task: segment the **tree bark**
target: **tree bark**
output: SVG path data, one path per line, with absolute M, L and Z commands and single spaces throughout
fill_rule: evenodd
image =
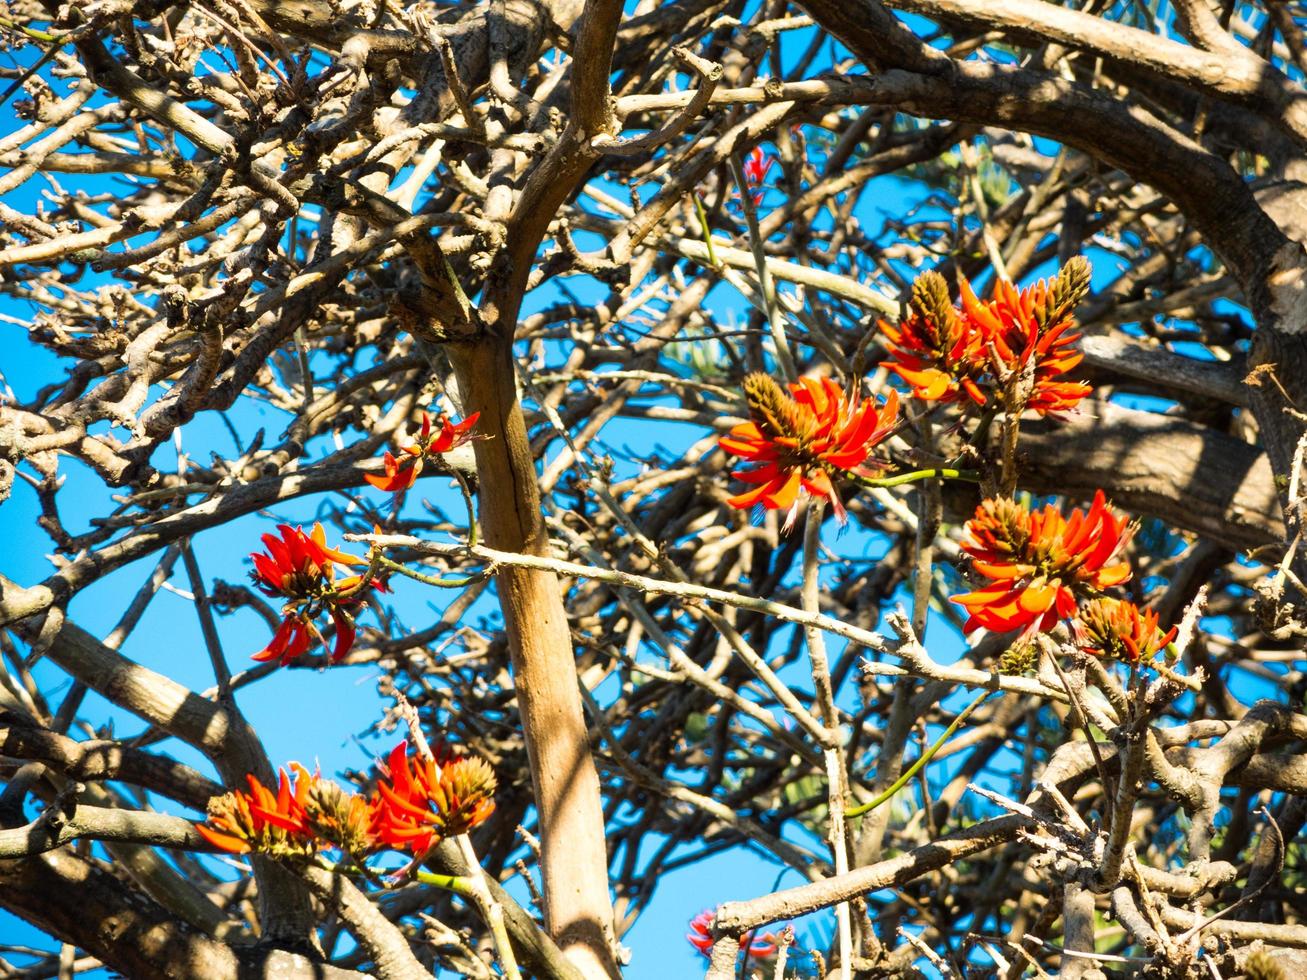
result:
M 32 858 L 0 861 L 0 905 L 45 931 L 92 954 L 110 968 L 133 980 L 248 980 L 275 977 L 281 980 L 356 980 L 364 975 L 341 969 L 290 952 L 262 947 L 235 948 L 200 934 L 130 884 L 64 849 Z
M 495 575 L 511 655 L 518 706 L 524 730 L 539 816 L 547 930 L 564 952 L 589 978 L 616 976 L 612 906 L 607 887 L 607 855 L 599 780 L 591 755 L 567 617 L 557 576 L 551 572 L 507 567 Z M 449 351 L 465 400 L 464 411 L 482 413 L 478 431 L 491 437 L 476 443 L 482 532 L 487 544 L 498 549 L 536 555 L 547 555 L 548 547 L 535 466 L 516 389 L 510 331 L 509 337 L 491 337 L 479 342 L 450 344 Z

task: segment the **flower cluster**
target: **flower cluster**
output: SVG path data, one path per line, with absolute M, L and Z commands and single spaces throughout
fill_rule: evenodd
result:
M 1070 619 L 1079 649 L 1094 656 L 1132 664 L 1150 663 L 1176 637 L 1177 629 L 1161 630 L 1157 612 L 1141 609 L 1132 602 L 1104 595 L 1102 591 L 1128 581 L 1132 572 L 1122 553 L 1135 528 L 1112 511 L 1101 491 L 1097 491 L 1087 512 L 1076 508 L 1067 519 L 1050 504 L 1037 511 L 1006 497 L 985 499 L 965 527 L 961 548 L 972 558 L 971 567 L 993 584 L 951 599 L 970 611 L 964 630 L 969 633 L 980 627 L 996 632 L 1023 631 L 998 663 L 1002 673 L 1020 673 L 1033 666 L 1037 654 L 1029 639 L 1036 632 L 1050 629 L 1060 620 Z
M 979 590 L 951 598 L 970 612 L 964 630 L 969 633 L 980 627 L 999 633 L 1020 629 L 1026 636 L 1038 630 L 1046 630 L 1075 613 L 1077 596 L 1092 597 L 1131 578 L 1130 564 L 1120 558 L 1133 530 L 1124 517 L 1115 516 L 1099 490 L 1087 512 L 1076 508 L 1067 519 L 1051 504 L 1033 513 L 1025 505 L 1004 497 L 983 500 L 963 531 L 962 548 L 972 559 L 972 568 L 993 583 Z
M 847 518 L 835 481 L 846 474 L 871 477 L 877 464 L 869 459 L 873 448 L 890 434 L 898 418 L 898 397 L 892 390 L 883 406 L 877 407 L 873 401 L 847 396 L 832 379 L 805 377 L 790 386 L 788 396 L 770 376 L 754 372 L 743 382 L 751 420 L 736 426 L 720 442 L 721 447 L 753 464 L 750 468 L 738 469 L 732 474 L 753 487 L 728 499 L 732 507 L 746 509 L 758 503 L 768 509 L 788 510 L 786 529 L 794 524 L 800 490 L 828 499 L 841 523 Z
M 441 429 L 432 436 L 432 419 L 424 412 L 420 437 L 417 442 L 402 448 L 400 458 L 387 451 L 383 457 L 384 475 L 364 474 L 364 478 L 373 486 L 385 492 L 401 492 L 411 488 L 422 470 L 426 459 L 452 450 L 476 438 L 472 431 L 479 418 L 479 413 L 474 413 L 459 423 L 453 423 L 446 414 L 442 413 L 437 420 Z
M 379 781 L 377 789 L 381 803 L 374 826 L 379 838 L 388 846 L 424 854 L 442 838 L 464 834 L 487 819 L 494 811 L 493 793 L 496 783 L 493 771 L 483 760 L 472 757 L 452 758 L 442 754 L 437 758 L 407 757 L 407 744 L 401 743 L 391 753 L 382 770 L 384 778 Z
M 884 363 L 909 385 L 917 399 L 942 403 L 954 402 L 965 396 L 979 406 L 988 400 L 978 384 L 984 373 L 984 352 L 981 332 L 953 307 L 945 278 L 931 270 L 919 276 L 913 284 L 908 315 L 897 325 L 881 320 L 878 327 L 890 343 L 892 358 Z
M 256 586 L 267 596 L 287 599 L 282 611 L 283 621 L 268 645 L 252 657 L 259 661 L 278 660 L 284 665 L 304 653 L 312 641 L 325 642 L 315 623 L 317 617 L 327 612 L 336 628 L 331 661 L 340 661 L 352 646 L 357 632 L 349 607 L 357 604 L 366 588 L 387 589 L 382 581 L 371 577 L 365 582 L 357 575 L 336 579 L 336 565 L 359 566 L 368 564 L 365 560 L 328 547 L 322 525 L 318 522 L 308 535 L 301 528 L 278 524 L 280 535 L 264 534 L 261 539 L 267 552 L 250 554 L 255 570 L 250 574 Z
M 686 938 L 704 957 L 711 957 L 714 941 L 711 930 L 715 915 L 715 911 L 705 910 L 694 917 L 689 924 L 690 931 L 686 934 Z M 741 949 L 746 950 L 751 959 L 767 959 L 773 957 L 777 951 L 775 937 L 769 932 L 755 939 L 753 930 L 744 934 L 740 940 Z
M 292 762 L 293 779 L 280 770 L 277 793 L 264 786 L 254 775 L 247 776 L 249 792 L 236 790 L 210 800 L 206 822 L 197 825 L 197 831 L 216 848 L 232 853 L 260 853 L 287 859 L 303 858 L 325 848 L 335 848 L 356 858 L 388 848 L 423 856 L 442 839 L 469 832 L 494 812 L 495 773 L 480 759 L 443 754 L 440 760 L 408 759 L 408 743 L 400 743 L 390 754 L 387 764 L 380 765 L 376 788 L 370 796 L 348 792 L 339 785 Z
M 279 774 L 279 789 L 275 794 L 252 775 L 247 776 L 249 791 L 233 791 L 209 800 L 207 822 L 198 824 L 196 830 L 211 844 L 225 851 L 240 854 L 252 852 L 263 853 L 285 858 L 306 856 L 317 849 L 316 844 L 305 832 L 304 812 L 300 790 L 307 790 L 307 780 L 300 776 L 298 788 L 293 786 L 283 769 Z
M 1056 380 L 1079 364 L 1083 357 L 1076 347 L 1074 309 L 1089 289 L 1090 268 L 1086 259 L 1074 258 L 1053 278 L 1021 290 L 1003 279 L 996 283 L 992 300 L 980 301 L 965 278 L 960 278 L 961 307 L 953 307 L 945 280 L 936 272 L 923 273 L 914 284 L 907 317 L 896 326 L 882 321 L 879 328 L 890 343 L 890 359 L 884 363 L 911 387 L 915 398 L 944 404 L 965 398 L 977 405 L 987 405 L 992 397 L 1013 415 L 1029 409 L 1044 415 L 1070 412 L 1092 389 L 1084 383 Z
M 1178 629 L 1174 626 L 1166 632 L 1160 628 L 1158 614 L 1151 610 L 1141 610 L 1132 602 L 1106 597 L 1093 599 L 1080 609 L 1073 627 L 1080 649 L 1092 655 L 1133 664 L 1149 663 L 1176 638 Z

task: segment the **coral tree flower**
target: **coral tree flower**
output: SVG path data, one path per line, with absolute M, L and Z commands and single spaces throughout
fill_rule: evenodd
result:
M 475 757 L 408 758 L 408 746 L 405 742 L 395 746 L 382 770 L 382 777 L 378 783 L 373 829 L 378 839 L 388 846 L 423 855 L 442 839 L 466 833 L 486 820 L 494 811 L 495 776 L 489 765 Z
M 1025 506 L 1005 497 L 982 500 L 972 520 L 966 524 L 961 546 L 972 557 L 972 568 L 994 583 L 972 593 L 951 597 L 971 613 L 963 629 L 967 634 L 981 627 L 998 633 L 1021 629 L 1026 634 L 1048 629 L 1075 613 L 1077 593 L 1089 596 L 1130 579 L 1130 563 L 1119 559 L 1133 531 L 1125 518 L 1114 516 L 1100 489 L 1087 512 L 1076 509 L 1065 519 L 1051 504 L 1033 513 Z
M 227 852 L 239 854 L 254 852 L 283 857 L 305 857 L 320 847 L 308 823 L 305 804 L 312 785 L 319 777 L 310 774 L 301 766 L 291 764 L 297 775 L 294 784 L 283 769 L 279 771 L 278 791 L 274 793 L 253 775 L 247 775 L 248 792 L 238 790 L 210 799 L 207 822 L 196 826 L 197 831 L 210 843 Z
M 690 931 L 686 934 L 686 938 L 704 957 L 711 957 L 714 941 L 711 930 L 715 915 L 715 911 L 705 910 L 694 917 L 689 924 Z M 768 959 L 777 953 L 777 946 L 772 935 L 768 933 L 755 940 L 754 934 L 751 930 L 741 937 L 740 947 L 747 950 L 751 959 Z
M 960 276 L 961 307 L 953 307 L 944 278 L 935 272 L 924 272 L 914 284 L 907 317 L 897 326 L 881 320 L 879 328 L 890 343 L 890 358 L 884 363 L 911 387 L 915 398 L 946 403 L 966 398 L 977 405 L 986 405 L 995 396 L 1010 413 L 1034 410 L 1041 415 L 1069 413 L 1092 389 L 1084 383 L 1056 380 L 1081 362 L 1083 355 L 1076 347 L 1074 308 L 1089 291 L 1090 263 L 1079 257 L 1069 260 L 1056 277 L 1019 290 L 1007 280 L 997 280 L 992 300 L 980 301 L 965 278 Z
M 1154 610 L 1141 610 L 1132 602 L 1104 597 L 1092 600 L 1081 609 L 1074 624 L 1078 644 L 1083 651 L 1095 656 L 1122 661 L 1133 665 L 1152 661 L 1177 636 L 1177 626 L 1163 632 L 1158 625 L 1159 616 Z
M 891 358 L 884 363 L 910 386 L 915 397 L 923 401 L 954 402 L 965 396 L 978 405 L 984 405 L 988 399 L 979 386 L 985 367 L 982 335 L 973 322 L 961 315 L 953 306 L 945 280 L 938 272 L 929 271 L 920 275 L 913 285 L 908 315 L 897 326 L 881 320 L 878 327 L 891 344 Z
M 1089 291 L 1090 263 L 1079 257 L 1070 260 L 1054 279 L 1040 281 L 1022 291 L 1006 280 L 996 281 L 993 298 L 985 303 L 977 298 L 965 278 L 960 279 L 962 311 L 980 329 L 991 372 L 996 376 L 1001 390 L 1016 393 L 1017 403 L 1003 406 L 1010 411 L 1033 410 L 1042 415 L 1068 413 L 1093 389 L 1087 384 L 1054 380 L 1079 364 L 1084 356 L 1074 345 L 1081 335 L 1075 332 L 1074 308 Z
M 290 763 L 291 776 L 281 769 L 276 793 L 248 774 L 248 791 L 237 790 L 210 799 L 206 822 L 195 825 L 198 832 L 213 846 L 233 854 L 262 853 L 284 858 L 303 858 L 325 848 L 336 848 L 357 859 L 387 847 L 423 856 L 444 837 L 466 833 L 494 813 L 495 774 L 483 760 L 443 753 L 435 760 L 407 758 L 407 743 L 400 743 L 390 754 L 387 763 L 380 764 L 376 790 L 369 796 L 351 792 L 296 763 Z
M 268 646 L 253 656 L 256 661 L 279 660 L 284 666 L 308 650 L 311 640 L 323 641 L 313 619 L 325 611 L 330 615 L 336 630 L 331 661 L 339 661 L 352 646 L 356 633 L 355 622 L 347 607 L 359 603 L 360 576 L 350 576 L 337 580 L 335 576 L 336 565 L 364 566 L 367 561 L 326 546 L 323 526 L 318 522 L 308 535 L 301 528 L 278 524 L 280 535 L 264 534 L 261 539 L 267 552 L 250 554 L 255 570 L 250 574 L 256 586 L 267 596 L 288 599 L 283 609 L 283 621 Z M 384 591 L 386 586 L 379 579 L 370 579 L 366 586 Z
M 387 451 L 383 457 L 384 475 L 364 474 L 364 478 L 373 486 L 386 492 L 399 492 L 411 488 L 422 470 L 425 460 L 429 457 L 447 452 L 476 438 L 471 431 L 479 419 L 479 413 L 474 413 L 459 423 L 452 423 L 447 415 L 443 413 L 437 418 L 441 429 L 432 437 L 432 419 L 424 411 L 421 433 L 418 442 L 402 448 L 400 458 Z
M 753 487 L 728 499 L 730 505 L 744 510 L 759 503 L 767 509 L 788 510 L 785 526 L 788 530 L 795 520 L 800 490 L 829 500 L 841 524 L 848 519 L 833 479 L 847 473 L 870 478 L 879 464 L 869 460 L 873 448 L 890 434 L 897 420 L 898 397 L 892 390 L 879 410 L 873 401 L 847 397 L 837 384 L 828 378 L 806 377 L 789 386 L 792 398 L 767 374 L 755 373 L 745 377 L 744 388 L 752 420 L 736 426 L 719 443 L 721 447 L 755 465 L 732 473 Z

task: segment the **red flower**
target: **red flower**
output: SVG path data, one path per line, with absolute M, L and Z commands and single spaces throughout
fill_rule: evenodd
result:
M 787 530 L 796 518 L 799 490 L 829 499 L 841 524 L 848 519 L 832 478 L 847 473 L 869 477 L 876 463 L 868 463 L 872 449 L 889 435 L 897 421 L 898 397 L 892 390 L 878 411 L 873 400 L 848 399 L 838 385 L 828 378 L 806 377 L 789 386 L 793 397 L 786 395 L 770 376 L 756 372 L 745 378 L 744 387 L 752 421 L 735 426 L 719 443 L 722 448 L 753 463 L 754 467 L 733 471 L 733 475 L 755 487 L 728 499 L 730 505 L 744 510 L 758 503 L 768 509 L 789 510 L 785 526 Z
M 300 527 L 292 528 L 286 524 L 277 525 L 282 538 L 267 533 L 260 537 L 268 553 L 252 553 L 251 558 L 255 566 L 254 582 L 266 595 L 290 598 L 307 598 L 317 594 L 325 584 L 329 586 L 333 577 L 333 563 L 352 565 L 367 564 L 363 559 L 326 547 L 324 528 L 316 522 L 311 533 L 306 536 Z
M 1090 595 L 1130 579 L 1130 563 L 1118 560 L 1133 531 L 1125 518 L 1114 517 L 1101 491 L 1097 492 L 1087 513 L 1076 508 L 1066 520 L 1051 504 L 1032 514 L 1025 506 L 1007 498 L 990 498 L 979 504 L 974 518 L 966 525 L 961 547 L 972 557 L 972 568 L 995 583 L 977 591 L 951 598 L 971 613 L 963 631 L 970 633 L 981 626 L 997 633 L 1020 629 L 1028 633 L 1051 628 L 1060 619 L 1074 615 L 1077 593 Z
M 1092 600 L 1081 609 L 1073 626 L 1081 649 L 1095 656 L 1122 661 L 1132 664 L 1147 663 L 1175 639 L 1178 629 L 1174 627 L 1164 633 L 1158 625 L 1158 614 L 1152 610 L 1141 611 L 1133 602 L 1104 597 Z
M 384 475 L 364 474 L 365 480 L 378 489 L 388 492 L 399 492 L 411 488 L 422 470 L 425 459 L 431 456 L 448 452 L 476 437 L 469 432 L 479 419 L 479 413 L 474 413 L 460 423 L 451 423 L 448 416 L 443 413 L 439 416 L 440 431 L 432 438 L 430 417 L 424 412 L 420 440 L 402 449 L 402 457 L 397 457 L 388 451 L 383 455 Z
M 690 921 L 690 932 L 686 934 L 686 938 L 704 957 L 711 957 L 714 940 L 710 931 L 715 915 L 714 911 L 704 910 Z M 751 959 L 765 959 L 774 956 L 778 949 L 771 934 L 765 934 L 755 941 L 754 934 L 751 930 L 742 936 L 740 942 L 741 948 L 746 949 Z
M 278 790 L 275 794 L 252 775 L 246 776 L 250 792 L 234 791 L 209 801 L 207 823 L 196 825 L 197 831 L 214 846 L 231 853 L 266 853 L 284 857 L 304 857 L 326 846 L 340 847 L 354 854 L 366 853 L 376 846 L 370 832 L 372 813 L 368 800 L 357 794 L 348 794 L 337 784 L 305 769 L 299 763 L 291 763 L 290 768 L 295 775 L 293 783 L 284 770 L 279 770 Z
M 750 195 L 755 206 L 760 203 L 765 193 L 765 189 L 762 185 L 768 173 L 775 162 L 775 158 L 766 152 L 760 147 L 755 147 L 745 161 L 743 167 L 746 181 L 750 188 Z
M 313 620 L 324 612 L 330 615 L 336 629 L 332 655 L 333 662 L 340 660 L 352 646 L 356 633 L 354 621 L 347 607 L 358 602 L 360 576 L 350 576 L 336 580 L 335 565 L 364 565 L 367 561 L 326 546 L 323 526 L 318 522 L 307 536 L 300 527 L 278 525 L 281 536 L 266 534 L 261 537 L 267 553 L 252 553 L 250 557 L 255 567 L 252 578 L 258 588 L 267 595 L 288 599 L 283 608 L 283 621 L 266 648 L 252 656 L 257 661 L 279 660 L 284 666 L 306 651 L 313 640 L 324 642 Z M 370 578 L 367 587 L 385 590 L 384 582 Z
M 1092 389 L 1088 384 L 1053 380 L 1078 365 L 1084 356 L 1074 345 L 1080 335 L 1072 332 L 1075 322 L 1072 310 L 1089 289 L 1089 265 L 1082 259 L 1071 260 L 1054 280 L 1041 280 L 1020 292 L 1007 280 L 996 281 L 993 299 L 981 303 L 965 278 L 960 277 L 962 310 L 981 332 L 990 372 L 997 378 L 999 391 L 1016 391 L 1015 403 L 1003 406 L 1010 411 L 1034 410 L 1041 415 L 1071 411 Z
M 495 776 L 489 765 L 477 758 L 443 756 L 437 759 L 407 758 L 408 744 L 404 742 L 397 745 L 382 768 L 382 777 L 378 782 L 373 819 L 373 833 L 383 844 L 422 855 L 442 839 L 466 833 L 487 819 L 494 811 Z
M 240 854 L 251 852 L 276 854 L 282 856 L 300 856 L 312 853 L 318 847 L 305 821 L 303 799 L 313 778 L 301 766 L 296 766 L 299 784 L 293 787 L 285 771 L 280 769 L 278 790 L 275 794 L 253 775 L 246 776 L 250 792 L 234 791 L 209 800 L 207 824 L 197 824 L 196 830 L 213 845 L 228 852 Z
M 1087 261 L 1077 258 L 1068 262 L 1054 279 L 1042 280 L 1020 291 L 1007 280 L 996 281 L 993 300 L 978 300 L 966 278 L 960 276 L 961 309 L 953 307 L 944 278 L 935 272 L 924 273 L 914 282 L 909 314 L 898 326 L 881 321 L 878 327 L 890 343 L 890 357 L 884 364 L 910 385 L 917 399 L 947 403 L 966 397 L 979 406 L 988 403 L 987 391 L 998 397 L 1005 411 L 1016 414 L 1029 409 L 1042 414 L 1070 412 L 1092 389 L 1087 384 L 1055 380 L 1078 365 L 1083 357 L 1075 346 L 1073 309 L 1088 292 L 1090 271 Z
M 883 320 L 879 322 L 879 329 L 891 343 L 890 358 L 884 364 L 911 386 L 914 396 L 923 401 L 954 402 L 964 395 L 980 406 L 987 400 L 979 385 L 985 366 L 982 338 L 972 321 L 962 316 L 953 307 L 944 278 L 934 271 L 923 273 L 913 284 L 909 315 L 896 326 Z

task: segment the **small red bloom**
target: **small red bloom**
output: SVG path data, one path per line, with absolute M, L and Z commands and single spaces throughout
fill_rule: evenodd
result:
M 494 811 L 495 776 L 489 765 L 475 757 L 409 758 L 405 741 L 395 747 L 381 771 L 374 807 L 373 833 L 385 845 L 423 855 L 442 839 L 466 833 L 487 819 Z
M 366 561 L 326 546 L 324 528 L 317 522 L 309 535 L 304 534 L 301 527 L 292 528 L 286 524 L 277 525 L 282 537 L 266 534 L 260 537 L 268 553 L 252 553 L 251 558 L 255 566 L 254 582 L 266 595 L 290 598 L 304 598 L 314 596 L 325 582 L 329 585 L 333 577 L 333 563 L 362 566 Z
M 755 147 L 745 161 L 743 165 L 744 174 L 750 189 L 751 198 L 755 206 L 760 203 L 765 193 L 764 181 L 768 173 L 775 162 L 775 158 L 766 152 L 760 147 Z
M 951 598 L 971 613 L 963 631 L 969 633 L 980 627 L 996 632 L 1046 630 L 1075 613 L 1077 593 L 1089 596 L 1130 579 L 1130 563 L 1118 560 L 1133 531 L 1125 518 L 1114 516 L 1101 491 L 1097 492 L 1087 513 L 1077 509 L 1066 519 L 1050 504 L 1032 514 L 1025 506 L 1007 498 L 991 498 L 981 502 L 973 519 L 966 526 L 961 546 L 972 558 L 972 569 L 994 582 L 985 588 Z
M 1159 615 L 1153 610 L 1141 610 L 1132 602 L 1105 597 L 1092 600 L 1081 609 L 1073 626 L 1080 648 L 1091 655 L 1135 664 L 1151 662 L 1177 636 L 1177 626 L 1163 632 L 1158 625 Z
M 711 932 L 715 911 L 704 910 L 690 921 L 690 932 L 686 933 L 686 938 L 704 957 L 711 957 L 714 941 Z M 752 930 L 742 936 L 740 942 L 741 949 L 747 949 L 750 959 L 767 959 L 773 957 L 778 950 L 772 934 L 768 933 L 755 940 Z
M 401 458 L 387 451 L 383 457 L 384 475 L 364 474 L 364 478 L 373 486 L 387 492 L 399 492 L 411 488 L 422 470 L 425 460 L 431 456 L 445 453 L 475 438 L 471 431 L 479 418 L 479 413 L 474 413 L 461 422 L 452 423 L 444 412 L 439 416 L 440 430 L 435 436 L 431 436 L 431 418 L 424 412 L 420 441 L 403 448 Z
M 257 587 L 267 595 L 288 599 L 282 610 L 283 621 L 268 645 L 252 657 L 258 661 L 278 660 L 284 666 L 305 652 L 313 641 L 323 642 L 314 619 L 324 612 L 330 615 L 335 627 L 335 640 L 332 653 L 333 662 L 340 660 L 352 646 L 356 632 L 353 618 L 347 607 L 359 602 L 359 575 L 336 580 L 336 565 L 364 565 L 367 561 L 326 546 L 324 528 L 318 522 L 308 535 L 301 528 L 279 525 L 280 537 L 270 534 L 261 536 L 267 552 L 250 554 L 255 569 L 251 576 Z M 385 591 L 384 582 L 371 578 L 367 587 Z
M 871 451 L 891 433 L 897 420 L 898 396 L 892 390 L 879 410 L 872 400 L 849 399 L 832 379 L 806 377 L 789 386 L 792 396 L 786 395 L 770 376 L 756 372 L 746 377 L 744 387 L 752 421 L 735 426 L 719 443 L 722 448 L 754 464 L 751 468 L 735 470 L 732 475 L 755 487 L 728 499 L 730 505 L 744 510 L 758 503 L 768 509 L 788 510 L 786 530 L 795 520 L 800 489 L 829 500 L 841 524 L 848 519 L 833 478 L 848 473 L 869 478 L 878 464 L 870 460 Z

